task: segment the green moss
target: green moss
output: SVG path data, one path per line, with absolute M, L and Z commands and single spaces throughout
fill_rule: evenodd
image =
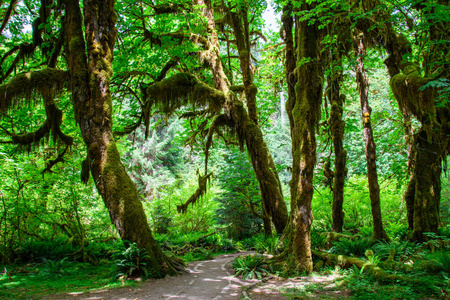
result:
M 69 74 L 67 71 L 49 68 L 48 68 L 37 71 L 29 72 L 16 75 L 7 83 L 0 86 L 0 111 L 6 111 L 14 104 L 18 105 L 22 103 L 26 105 L 33 105 L 35 100 L 34 93 L 38 93 L 45 97 L 53 98 L 54 94 L 55 94 L 68 86 Z M 13 103 L 14 100 L 18 100 L 23 99 L 27 100 Z
M 406 113 L 412 113 L 423 123 L 433 121 L 428 116 L 436 116 L 436 110 L 435 105 L 436 91 L 431 88 L 423 89 L 423 86 L 428 83 L 428 79 L 422 77 L 419 72 L 417 66 L 410 64 L 404 67 L 404 74 L 398 74 L 392 77 L 390 83 L 394 96 L 397 100 L 402 111 Z

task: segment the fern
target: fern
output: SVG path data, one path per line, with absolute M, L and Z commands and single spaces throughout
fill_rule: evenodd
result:
M 254 254 L 256 255 L 250 255 L 236 258 L 233 262 L 233 266 L 235 270 L 235 276 L 241 276 L 244 280 L 257 278 L 260 279 L 270 273 L 264 268 L 264 257 L 260 255 Z

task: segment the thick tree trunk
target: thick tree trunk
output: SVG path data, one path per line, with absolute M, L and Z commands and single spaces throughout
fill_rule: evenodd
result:
M 360 96 L 360 101 L 362 113 L 362 118 L 364 130 L 365 150 L 366 154 L 367 170 L 370 197 L 373 222 L 373 235 L 374 239 L 383 240 L 387 240 L 389 239 L 383 227 L 380 202 L 379 188 L 377 176 L 375 143 L 374 141 L 370 117 L 371 111 L 368 100 L 368 81 L 365 74 L 364 65 L 364 57 L 366 52 L 362 34 L 355 37 L 355 54 L 357 58 L 356 73 L 356 79 Z
M 145 248 L 149 255 L 148 263 L 153 277 L 163 277 L 168 274 L 173 275 L 177 273 L 177 269 L 170 259 L 166 257 L 154 239 L 135 186 L 123 167 L 112 133 L 112 105 L 110 89 L 110 79 L 112 75 L 112 63 L 116 32 L 115 27 L 116 15 L 114 9 L 114 1 L 84 1 L 84 16 L 88 57 L 86 57 L 86 49 L 82 27 L 82 18 L 80 6 L 77 0 L 66 0 L 66 14 L 65 18 L 66 38 L 65 45 L 68 64 L 71 76 L 72 94 L 76 119 L 79 124 L 83 138 L 88 150 L 89 167 L 99 193 L 109 211 L 112 222 L 116 227 L 123 241 L 136 242 L 140 249 Z
M 291 220 L 289 232 L 291 242 L 288 249 L 291 253 L 288 259 L 288 265 L 292 264 L 294 269 L 300 272 L 312 273 L 312 262 L 310 230 L 313 217 L 311 207 L 313 192 L 313 173 L 316 161 L 316 146 L 315 131 L 320 115 L 320 107 L 322 98 L 323 78 L 323 68 L 320 63 L 320 45 L 321 34 L 316 24 L 308 24 L 308 21 L 301 21 L 296 28 L 297 48 L 297 62 L 302 62 L 295 70 L 297 81 L 295 87 L 295 98 L 286 105 L 291 125 L 293 164 L 292 169 L 292 179 L 290 183 L 291 193 Z M 289 21 L 286 22 L 286 16 L 282 16 L 285 28 L 285 34 L 289 34 Z M 307 11 L 313 7 L 305 4 L 300 8 Z
M 230 10 L 229 12 L 231 16 L 231 24 L 235 38 L 238 51 L 242 77 L 248 112 L 250 118 L 257 126 L 259 120 L 257 110 L 256 100 L 257 88 L 253 81 L 253 73 L 250 60 L 251 52 L 251 47 L 247 7 L 243 7 L 236 11 Z
M 227 100 L 224 107 L 226 114 L 234 123 L 238 132 L 240 132 L 245 141 L 247 148 L 260 188 L 262 199 L 267 212 L 272 219 L 272 221 L 278 234 L 282 233 L 287 223 L 288 215 L 287 208 L 283 198 L 281 186 L 274 162 L 270 152 L 263 138 L 262 132 L 257 124 L 256 101 L 256 87 L 253 83 L 252 75 L 249 66 L 249 61 L 250 53 L 245 53 L 240 54 L 241 61 L 244 67 L 245 78 L 244 82 L 247 99 L 248 113 L 242 104 L 229 89 L 230 84 L 223 70 L 220 58 L 218 38 L 215 26 L 212 6 L 210 0 L 198 0 L 198 4 L 203 7 L 203 13 L 207 18 L 210 35 L 209 63 L 211 67 L 216 89 L 222 91 L 226 96 Z M 241 31 L 239 38 L 243 38 L 243 34 Z
M 413 239 L 421 242 L 427 239 L 423 234 L 427 232 L 437 233 L 440 219 L 440 214 L 441 178 L 441 155 L 442 149 L 437 136 L 433 134 L 433 139 L 429 138 L 426 132 L 423 130 L 418 133 L 417 147 L 418 146 L 415 163 L 415 187 L 414 210 L 414 224 Z

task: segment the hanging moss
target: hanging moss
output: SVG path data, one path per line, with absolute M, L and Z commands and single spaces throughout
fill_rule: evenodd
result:
M 66 87 L 69 79 L 69 74 L 67 71 L 50 68 L 46 68 L 38 71 L 23 73 L 16 75 L 7 83 L 0 86 L 0 111 L 5 111 L 15 105 L 17 106 L 23 104 L 31 106 L 36 97 L 32 97 L 34 93 L 40 94 L 44 96 L 53 95 Z M 22 98 L 26 101 L 21 102 Z

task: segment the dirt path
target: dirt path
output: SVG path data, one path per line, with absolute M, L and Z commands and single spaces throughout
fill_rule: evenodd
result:
M 88 299 L 92 300 L 107 299 L 133 300 L 154 299 L 175 299 L 198 300 L 224 300 L 239 299 L 241 296 L 241 287 L 245 283 L 232 276 L 232 270 L 231 263 L 237 256 L 249 254 L 246 252 L 240 252 L 242 253 L 229 254 L 217 256 L 214 260 L 194 262 L 188 266 L 189 273 L 181 276 L 162 279 L 145 281 L 139 287 L 93 291 L 88 293 L 78 294 L 66 294 L 49 296 L 49 299 Z
M 233 276 L 233 271 L 231 263 L 238 256 L 251 254 L 249 252 L 236 253 L 217 256 L 214 260 L 194 262 L 188 265 L 189 273 L 176 277 L 154 280 L 147 280 L 137 287 L 131 287 L 93 291 L 85 293 L 70 293 L 49 295 L 43 299 L 62 299 L 107 300 L 111 299 L 120 300 L 173 299 L 196 300 L 236 300 L 241 299 L 250 300 L 284 300 L 288 298 L 297 299 L 347 299 L 351 297 L 349 291 L 337 287 L 333 282 L 336 277 L 332 275 L 328 276 L 315 276 L 284 279 L 272 276 L 259 280 L 242 280 Z

